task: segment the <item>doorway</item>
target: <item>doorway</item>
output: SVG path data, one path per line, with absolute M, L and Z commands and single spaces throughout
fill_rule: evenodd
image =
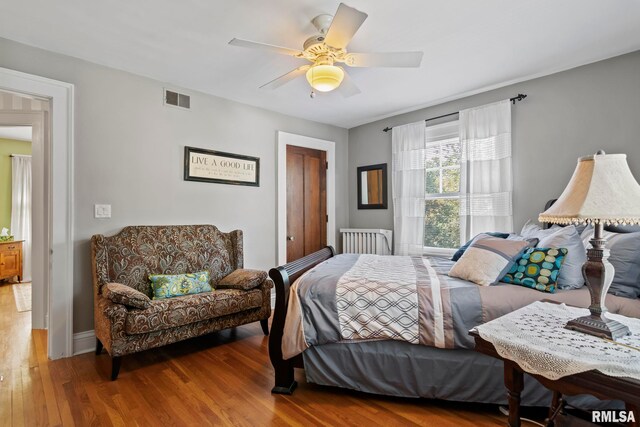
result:
M 335 142 L 283 132 L 278 132 L 278 149 L 277 153 L 278 161 L 277 220 L 278 224 L 277 231 L 277 264 L 281 265 L 287 263 L 288 257 L 288 243 L 287 236 L 294 236 L 293 243 L 297 240 L 294 234 L 288 234 L 288 227 L 289 216 L 287 212 L 287 183 L 288 179 L 287 160 L 287 147 L 294 147 L 307 148 L 323 152 L 325 157 L 325 198 L 324 231 L 320 230 L 318 235 L 325 238 L 321 246 L 328 245 L 335 246 L 336 239 L 335 196 Z M 318 157 L 317 164 L 319 168 L 322 164 L 322 160 Z M 317 161 L 309 157 L 310 164 Z M 318 217 L 323 214 L 319 212 Z
M 9 270 L 2 278 L 16 281 L 23 284 L 13 286 L 17 304 L 22 301 L 20 311 L 30 311 L 30 328 L 35 329 L 47 329 L 48 300 L 49 196 L 47 178 L 47 160 L 49 126 L 48 121 L 49 101 L 36 99 L 0 90 L 0 131 L 5 138 L 0 149 L 0 163 L 8 167 L 0 175 L 0 188 L 4 188 L 3 195 L 4 202 L 0 206 L 0 228 L 7 228 L 15 243 L 3 245 L 5 250 L 12 248 L 17 264 L 15 274 Z
M 31 272 L 32 220 L 32 126 L 8 125 L 0 112 L 0 284 L 11 286 L 15 295 L 16 306 L 19 312 L 31 311 L 31 286 L 32 276 Z
M 287 145 L 286 149 L 287 161 L 287 262 L 291 262 L 310 254 L 326 246 L 327 237 L 326 228 L 327 217 L 326 208 L 326 170 L 328 169 L 325 151 L 303 147 Z
M 41 319 L 32 318 L 32 328 L 47 328 L 46 339 L 47 356 L 51 359 L 73 356 L 72 310 L 73 292 L 73 92 L 74 85 L 0 67 L 0 91 L 11 96 L 1 96 L 0 114 L 12 124 L 29 125 L 33 128 L 33 154 L 32 236 L 33 240 L 32 261 L 32 272 L 34 285 L 39 274 L 42 279 L 41 293 L 36 294 L 36 286 L 32 287 L 33 317 L 38 312 L 42 313 Z M 44 101 L 50 108 L 46 111 L 38 111 L 33 104 Z M 37 145 L 42 151 L 37 156 L 36 149 L 37 134 L 44 143 Z M 36 194 L 35 182 L 41 182 L 42 193 Z M 41 167 L 36 166 L 38 157 L 43 162 Z M 35 171 L 41 174 L 38 178 Z

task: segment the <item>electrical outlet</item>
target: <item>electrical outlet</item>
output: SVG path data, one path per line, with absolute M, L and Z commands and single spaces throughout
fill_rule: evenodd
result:
M 111 218 L 111 205 L 105 204 L 95 204 L 94 207 L 94 218 L 102 219 L 107 218 Z

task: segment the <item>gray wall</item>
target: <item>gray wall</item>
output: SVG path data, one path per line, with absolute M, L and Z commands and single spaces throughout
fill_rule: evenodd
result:
M 90 257 L 89 239 L 94 234 L 113 234 L 124 226 L 138 224 L 214 224 L 224 231 L 239 229 L 244 230 L 245 265 L 249 268 L 267 269 L 276 265 L 276 134 L 278 130 L 336 142 L 336 184 L 337 228 L 348 226 L 347 159 L 347 130 L 291 117 L 201 93 L 185 91 L 191 95 L 191 112 L 164 106 L 162 102 L 163 83 L 72 58 L 0 39 L 0 66 L 75 84 L 75 161 L 74 214 L 75 218 L 74 283 L 74 333 L 93 329 Z M 183 181 L 183 149 L 186 145 L 260 157 L 260 188 Z M 112 204 L 112 218 L 99 220 L 92 217 L 94 203 Z
M 381 132 L 384 127 L 409 123 L 512 97 L 519 93 L 526 93 L 529 97 L 512 107 L 512 132 L 514 187 L 514 226 L 518 231 L 528 218 L 536 219 L 548 199 L 559 196 L 571 177 L 579 156 L 593 154 L 600 148 L 609 153 L 626 153 L 632 172 L 640 180 L 640 50 L 632 53 L 540 78 L 535 79 L 356 127 L 349 130 L 349 218 L 351 227 L 393 229 L 393 209 L 391 201 L 391 133 Z M 389 193 L 390 207 L 386 210 L 357 210 L 356 167 L 385 162 L 389 164 Z

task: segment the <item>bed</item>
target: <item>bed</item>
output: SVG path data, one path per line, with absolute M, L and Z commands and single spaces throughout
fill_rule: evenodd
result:
M 584 307 L 589 305 L 590 297 L 587 287 L 550 294 L 519 286 L 506 284 L 484 287 L 446 276 L 453 262 L 443 258 L 426 258 L 427 274 L 432 281 L 428 289 L 430 306 L 439 306 L 439 314 L 419 314 L 413 321 L 419 323 L 420 337 L 410 333 L 399 339 L 395 335 L 406 333 L 401 327 L 392 328 L 385 337 L 366 330 L 353 330 L 353 337 L 369 339 L 347 340 L 341 339 L 345 322 L 336 327 L 337 306 L 345 303 L 341 298 L 344 282 L 338 290 L 336 283 L 357 267 L 366 269 L 374 265 L 383 266 L 378 270 L 391 270 L 383 256 L 346 254 L 336 255 L 332 247 L 327 247 L 303 258 L 273 269 L 269 273 L 275 284 L 276 303 L 269 343 L 269 355 L 275 371 L 275 386 L 272 393 L 291 394 L 295 388 L 294 368 L 304 368 L 308 382 L 384 395 L 431 398 L 456 401 L 506 404 L 502 362 L 473 351 L 473 341 L 467 332 L 474 326 L 505 314 L 535 301 L 546 299 Z M 532 378 L 526 378 L 521 404 L 529 406 L 547 406 L 551 395 Z M 640 300 L 608 295 L 606 301 L 609 311 L 640 318 Z M 586 396 L 578 396 L 571 402 L 579 406 L 600 407 L 602 403 Z M 298 299 L 300 295 L 310 296 L 305 305 L 290 300 L 290 288 L 295 285 L 296 290 L 291 298 Z M 433 292 L 433 280 L 438 281 L 438 290 Z M 358 304 L 354 304 L 352 312 L 357 317 Z M 312 312 L 315 316 L 305 316 L 299 311 Z M 411 267 L 400 265 L 399 271 Z M 404 323 L 395 315 L 395 322 Z M 346 312 L 343 306 L 341 316 Z

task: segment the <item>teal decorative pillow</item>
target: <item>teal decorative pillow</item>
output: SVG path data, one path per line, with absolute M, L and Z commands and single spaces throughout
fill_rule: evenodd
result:
M 168 275 L 158 274 L 149 276 L 153 293 L 153 299 L 161 299 L 173 297 L 212 291 L 210 284 L 210 278 L 208 270 L 195 273 L 190 273 L 174 275 Z
M 523 254 L 519 260 L 514 264 L 506 275 L 501 280 L 502 282 L 520 285 L 546 292 L 554 293 L 556 289 L 559 273 L 568 252 L 567 248 L 529 248 Z

